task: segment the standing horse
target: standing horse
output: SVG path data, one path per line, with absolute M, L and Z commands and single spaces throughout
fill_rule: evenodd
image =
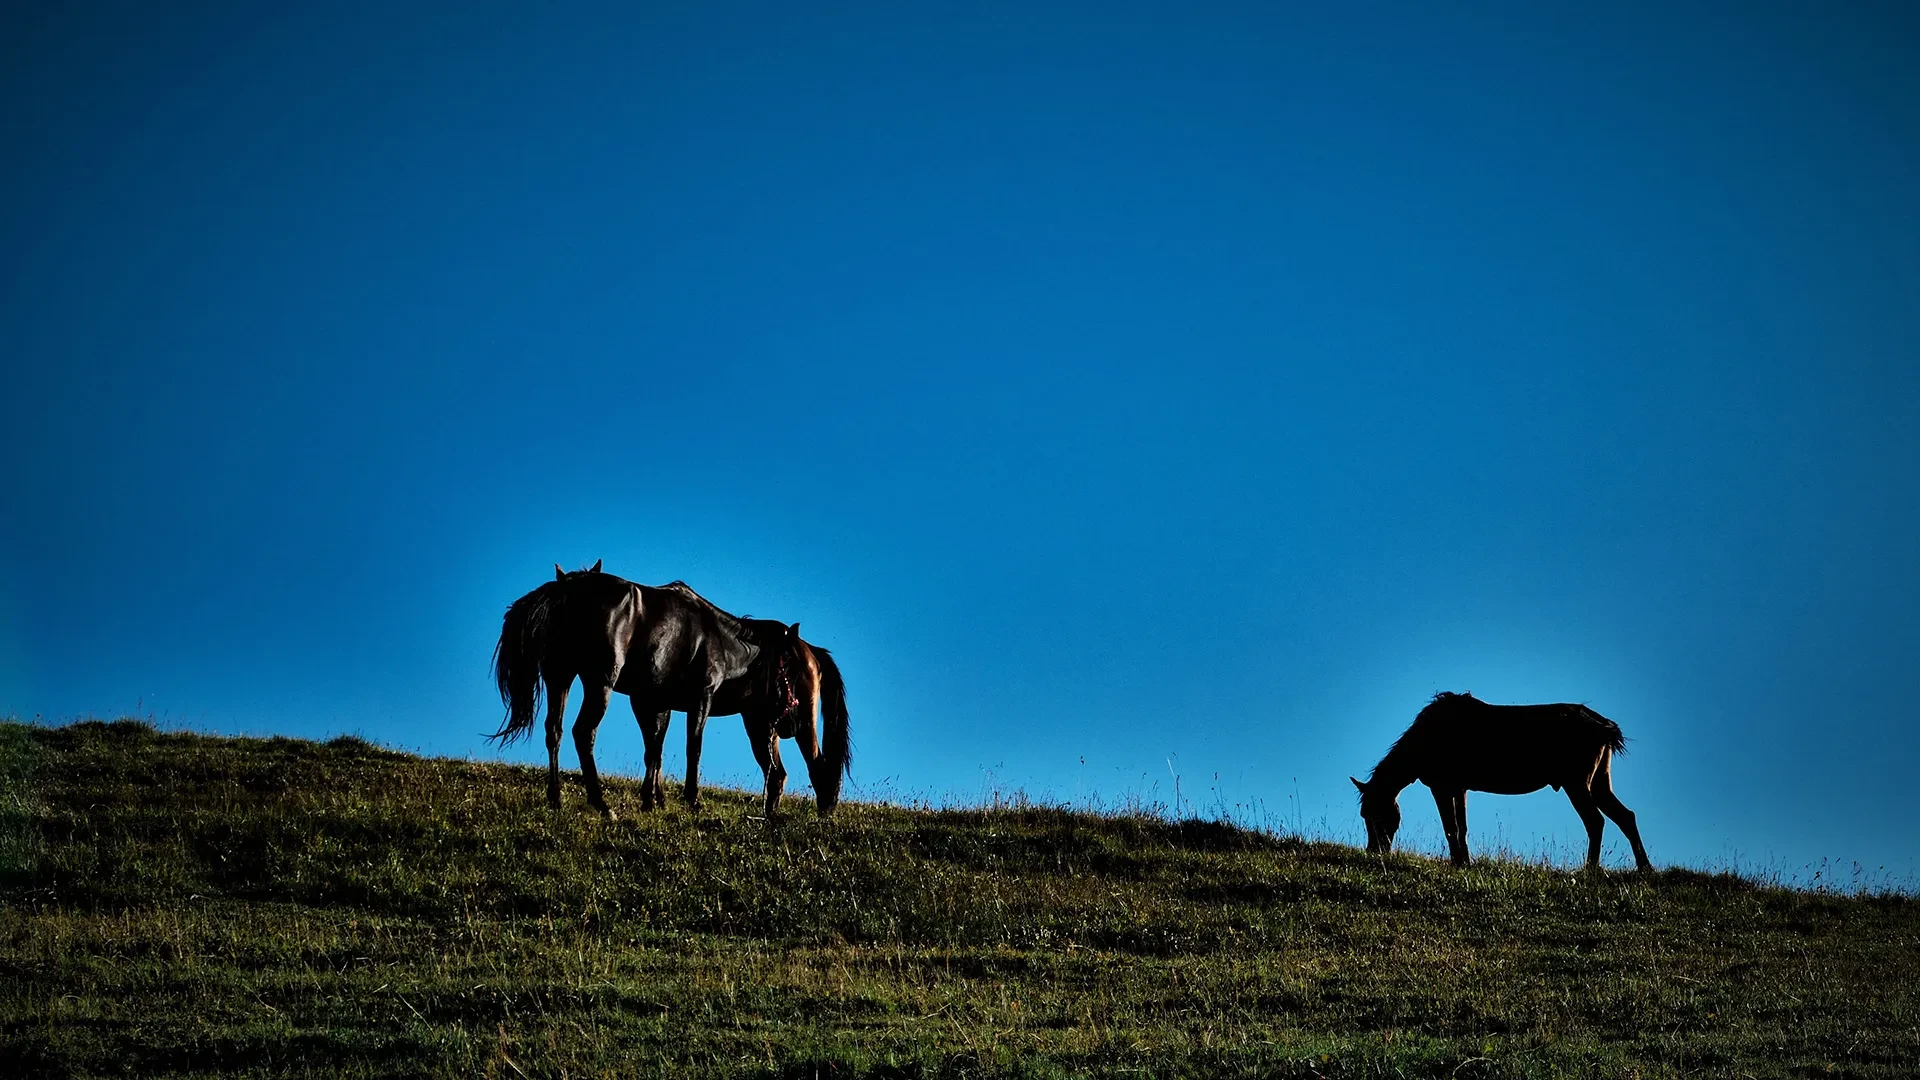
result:
M 740 714 L 765 780 L 765 812 L 770 821 L 776 814 L 787 774 L 780 755 L 780 738 L 795 738 L 807 766 L 820 815 L 829 815 L 838 804 L 843 775 L 850 770 L 851 753 L 844 681 L 828 650 L 800 639 L 799 625 L 740 616 L 748 638 L 761 650 L 762 664 L 769 674 L 757 677 L 753 674 L 727 681 L 715 692 L 708 716 Z M 672 710 L 650 708 L 639 698 L 632 698 L 632 707 L 646 743 L 646 773 L 642 783 L 642 809 L 665 805 L 660 771 L 662 750 Z M 689 803 L 698 804 L 698 771 L 704 723 L 689 715 L 686 783 Z M 675 582 L 661 588 L 678 591 L 693 602 L 721 611 L 682 582 Z
M 688 713 L 692 727 L 702 727 L 717 691 L 728 682 L 768 675 L 769 664 L 756 664 L 762 653 L 739 620 L 676 589 L 656 589 L 601 572 L 598 560 L 590 570 L 567 573 L 556 565 L 556 577 L 515 601 L 507 610 L 494 657 L 496 682 L 509 714 L 492 738 L 508 743 L 530 732 L 543 683 L 547 698 L 548 802 L 557 811 L 561 803 L 559 748 L 567 697 L 574 678 L 580 678 L 584 697 L 573 731 L 589 803 L 609 819 L 616 817 L 605 801 L 592 752 L 597 728 L 616 689 L 633 699 L 636 712 L 677 709 Z M 689 783 L 689 798 L 697 804 L 697 787 Z
M 797 625 L 738 618 L 710 603 L 681 581 L 654 589 L 602 573 L 598 561 L 590 570 L 569 573 L 556 566 L 556 577 L 509 606 L 495 653 L 496 677 L 509 717 L 493 738 L 510 742 L 531 730 L 542 683 L 548 696 L 549 803 L 560 806 L 558 751 L 567 693 L 576 674 L 587 692 L 573 730 L 590 804 L 611 820 L 591 752 L 612 691 L 626 693 L 648 748 L 641 806 L 647 810 L 665 806 L 660 755 L 672 711 L 689 714 L 686 800 L 696 810 L 700 804 L 698 777 L 703 732 L 708 716 L 741 713 L 767 782 L 767 815 L 772 818 L 787 774 L 779 758 L 778 737 L 798 738 L 823 816 L 835 809 L 851 758 L 844 685 L 828 651 L 800 640 Z M 817 709 L 824 723 L 824 741 L 817 741 L 813 719 Z
M 1376 766 L 1367 782 L 1349 777 L 1360 792 L 1361 813 L 1368 829 L 1368 852 L 1389 852 L 1400 821 L 1397 794 L 1415 781 L 1424 782 L 1433 792 L 1455 867 L 1469 863 L 1466 836 L 1466 793 L 1470 790 L 1504 794 L 1527 794 L 1549 785 L 1565 791 L 1589 832 L 1588 868 L 1598 868 L 1605 813 L 1629 839 L 1640 870 L 1651 869 L 1633 814 L 1611 791 L 1611 756 L 1624 752 L 1625 739 L 1617 724 L 1581 704 L 1491 705 L 1464 694 L 1442 692 L 1424 708 Z

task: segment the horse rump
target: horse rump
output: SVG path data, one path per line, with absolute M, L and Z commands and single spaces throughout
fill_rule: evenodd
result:
M 1593 726 L 1604 747 L 1616 755 L 1624 755 L 1626 748 L 1626 739 L 1620 727 L 1612 720 L 1583 705 L 1574 705 L 1569 708 L 1577 718 Z

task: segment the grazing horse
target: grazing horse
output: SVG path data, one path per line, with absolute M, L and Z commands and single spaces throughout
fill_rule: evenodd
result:
M 1466 836 L 1466 792 L 1470 790 L 1504 794 L 1527 794 L 1549 785 L 1565 791 L 1586 827 L 1589 839 L 1587 867 L 1598 868 L 1605 813 L 1629 839 L 1640 870 L 1651 869 L 1633 814 L 1611 791 L 1611 756 L 1624 752 L 1625 738 L 1615 723 L 1581 704 L 1491 705 L 1466 694 L 1438 693 L 1379 762 L 1366 782 L 1349 777 L 1360 792 L 1361 813 L 1368 831 L 1368 852 L 1389 852 L 1400 821 L 1398 792 L 1420 780 L 1433 792 L 1455 867 L 1469 863 Z
M 738 618 L 711 604 L 680 581 L 656 589 L 603 573 L 598 561 L 587 571 L 566 572 L 556 565 L 554 579 L 515 601 L 508 609 L 494 657 L 496 680 L 509 715 L 493 738 L 508 743 L 530 732 L 543 683 L 548 701 L 549 804 L 560 807 L 559 745 L 567 696 L 575 676 L 581 680 L 585 696 L 573 731 L 590 804 L 611 820 L 591 751 L 612 692 L 627 693 L 647 744 L 647 774 L 642 784 L 643 809 L 664 806 L 659 754 L 672 710 L 687 712 L 689 721 L 686 797 L 690 807 L 699 808 L 698 770 L 702 733 L 708 716 L 741 712 L 767 777 L 769 818 L 785 782 L 776 742 L 758 734 L 763 727 L 801 740 L 822 815 L 833 810 L 850 757 L 843 683 L 826 650 L 799 640 L 797 625 Z M 812 718 L 816 702 L 826 722 L 824 747 L 815 747 Z M 806 706 L 804 733 L 798 717 L 803 700 Z M 806 695 L 794 692 L 797 678 Z
M 728 681 L 766 675 L 767 664 L 756 664 L 762 654 L 740 621 L 710 605 L 694 602 L 679 590 L 650 588 L 601 572 L 598 560 L 590 570 L 569 573 L 555 565 L 555 578 L 516 600 L 506 612 L 494 657 L 496 683 L 509 713 L 493 738 L 507 743 L 531 731 L 542 683 L 547 696 L 548 802 L 557 811 L 561 802 L 559 748 L 567 695 L 576 676 L 582 682 L 583 700 L 573 731 L 589 803 L 609 819 L 616 817 L 605 801 L 592 752 L 597 729 L 614 691 L 623 692 L 650 710 L 685 710 L 695 725 L 703 724 L 716 692 Z
M 830 815 L 839 801 L 842 776 L 850 770 L 851 752 L 844 682 L 828 650 L 800 639 L 799 625 L 739 616 L 748 639 L 761 650 L 762 666 L 770 673 L 758 677 L 753 673 L 725 682 L 714 694 L 708 716 L 740 714 L 765 780 L 765 814 L 770 820 L 776 816 L 787 773 L 780 756 L 779 739 L 794 738 L 806 763 L 820 815 Z M 642 783 L 642 809 L 665 805 L 660 771 L 662 750 L 672 710 L 651 708 L 639 698 L 632 698 L 632 707 L 646 743 L 646 773 Z M 690 804 L 698 803 L 698 773 L 704 722 L 689 714 L 686 785 Z M 677 591 L 700 605 L 714 606 L 681 581 L 662 587 Z

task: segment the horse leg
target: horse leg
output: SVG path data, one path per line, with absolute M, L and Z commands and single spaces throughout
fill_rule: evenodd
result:
M 573 729 L 574 740 L 582 771 L 589 804 L 600 812 L 607 821 L 616 820 L 616 816 L 606 803 L 593 754 L 593 749 L 599 725 L 609 704 L 612 688 L 612 682 L 596 685 L 583 680 L 583 701 Z
M 1595 778 L 1593 795 L 1598 808 L 1617 825 L 1630 842 L 1639 870 L 1652 870 L 1652 865 L 1643 847 L 1634 813 L 1618 800 L 1611 787 L 1610 768 L 1611 751 L 1608 751 Z
M 573 678 L 572 674 L 563 678 L 549 677 L 545 679 L 548 699 L 548 712 L 546 724 L 546 742 L 549 753 L 549 773 L 547 794 L 550 808 L 557 811 L 561 808 L 561 777 L 559 759 L 560 741 L 564 726 L 564 716 L 568 694 Z
M 744 726 L 757 761 L 762 769 L 765 782 L 765 815 L 770 824 L 777 817 L 779 799 L 783 791 L 786 775 L 779 748 L 780 736 L 771 720 L 743 713 Z
M 1466 815 L 1467 791 L 1462 789 L 1454 793 L 1453 799 L 1455 820 L 1458 839 L 1458 846 L 1455 865 L 1463 867 L 1471 863 L 1467 838 L 1467 819 Z
M 692 709 L 688 709 L 687 748 L 687 773 L 684 785 L 685 799 L 690 808 L 696 810 L 700 809 L 699 778 L 699 764 L 704 731 L 711 703 L 711 693 L 699 697 Z
M 795 736 L 796 746 L 801 755 L 817 797 L 818 793 L 827 789 L 818 771 L 823 764 L 813 711 L 807 707 L 811 704 L 812 698 L 803 696 L 802 708 L 807 710 L 797 728 Z
M 1589 845 L 1586 868 L 1590 870 L 1599 870 L 1604 819 L 1596 805 L 1593 793 L 1580 780 L 1564 784 L 1567 795 L 1586 827 L 1589 839 Z
M 630 698 L 631 706 L 645 744 L 645 771 L 641 787 L 642 811 L 648 811 L 665 806 L 661 771 L 664 740 L 670 721 L 671 711 L 656 712 L 636 698 Z
M 784 790 L 787 773 L 781 757 L 779 732 L 770 722 L 763 740 L 766 761 L 762 764 L 766 770 L 765 813 L 770 824 L 778 814 L 779 801 Z
M 1466 860 L 1462 812 L 1465 793 L 1456 790 L 1431 788 L 1449 847 L 1450 860 L 1455 867 L 1466 865 Z
M 1437 787 L 1430 787 L 1448 845 L 1450 857 L 1457 856 L 1457 846 L 1455 842 L 1451 798 L 1451 792 Z

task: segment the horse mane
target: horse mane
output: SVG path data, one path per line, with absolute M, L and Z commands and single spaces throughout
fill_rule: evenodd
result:
M 1403 752 L 1413 750 L 1418 742 L 1425 737 L 1441 716 L 1469 703 L 1477 705 L 1483 704 L 1469 692 L 1441 691 L 1417 714 L 1413 722 L 1395 741 L 1369 774 L 1368 780 L 1372 781 L 1382 766 Z

